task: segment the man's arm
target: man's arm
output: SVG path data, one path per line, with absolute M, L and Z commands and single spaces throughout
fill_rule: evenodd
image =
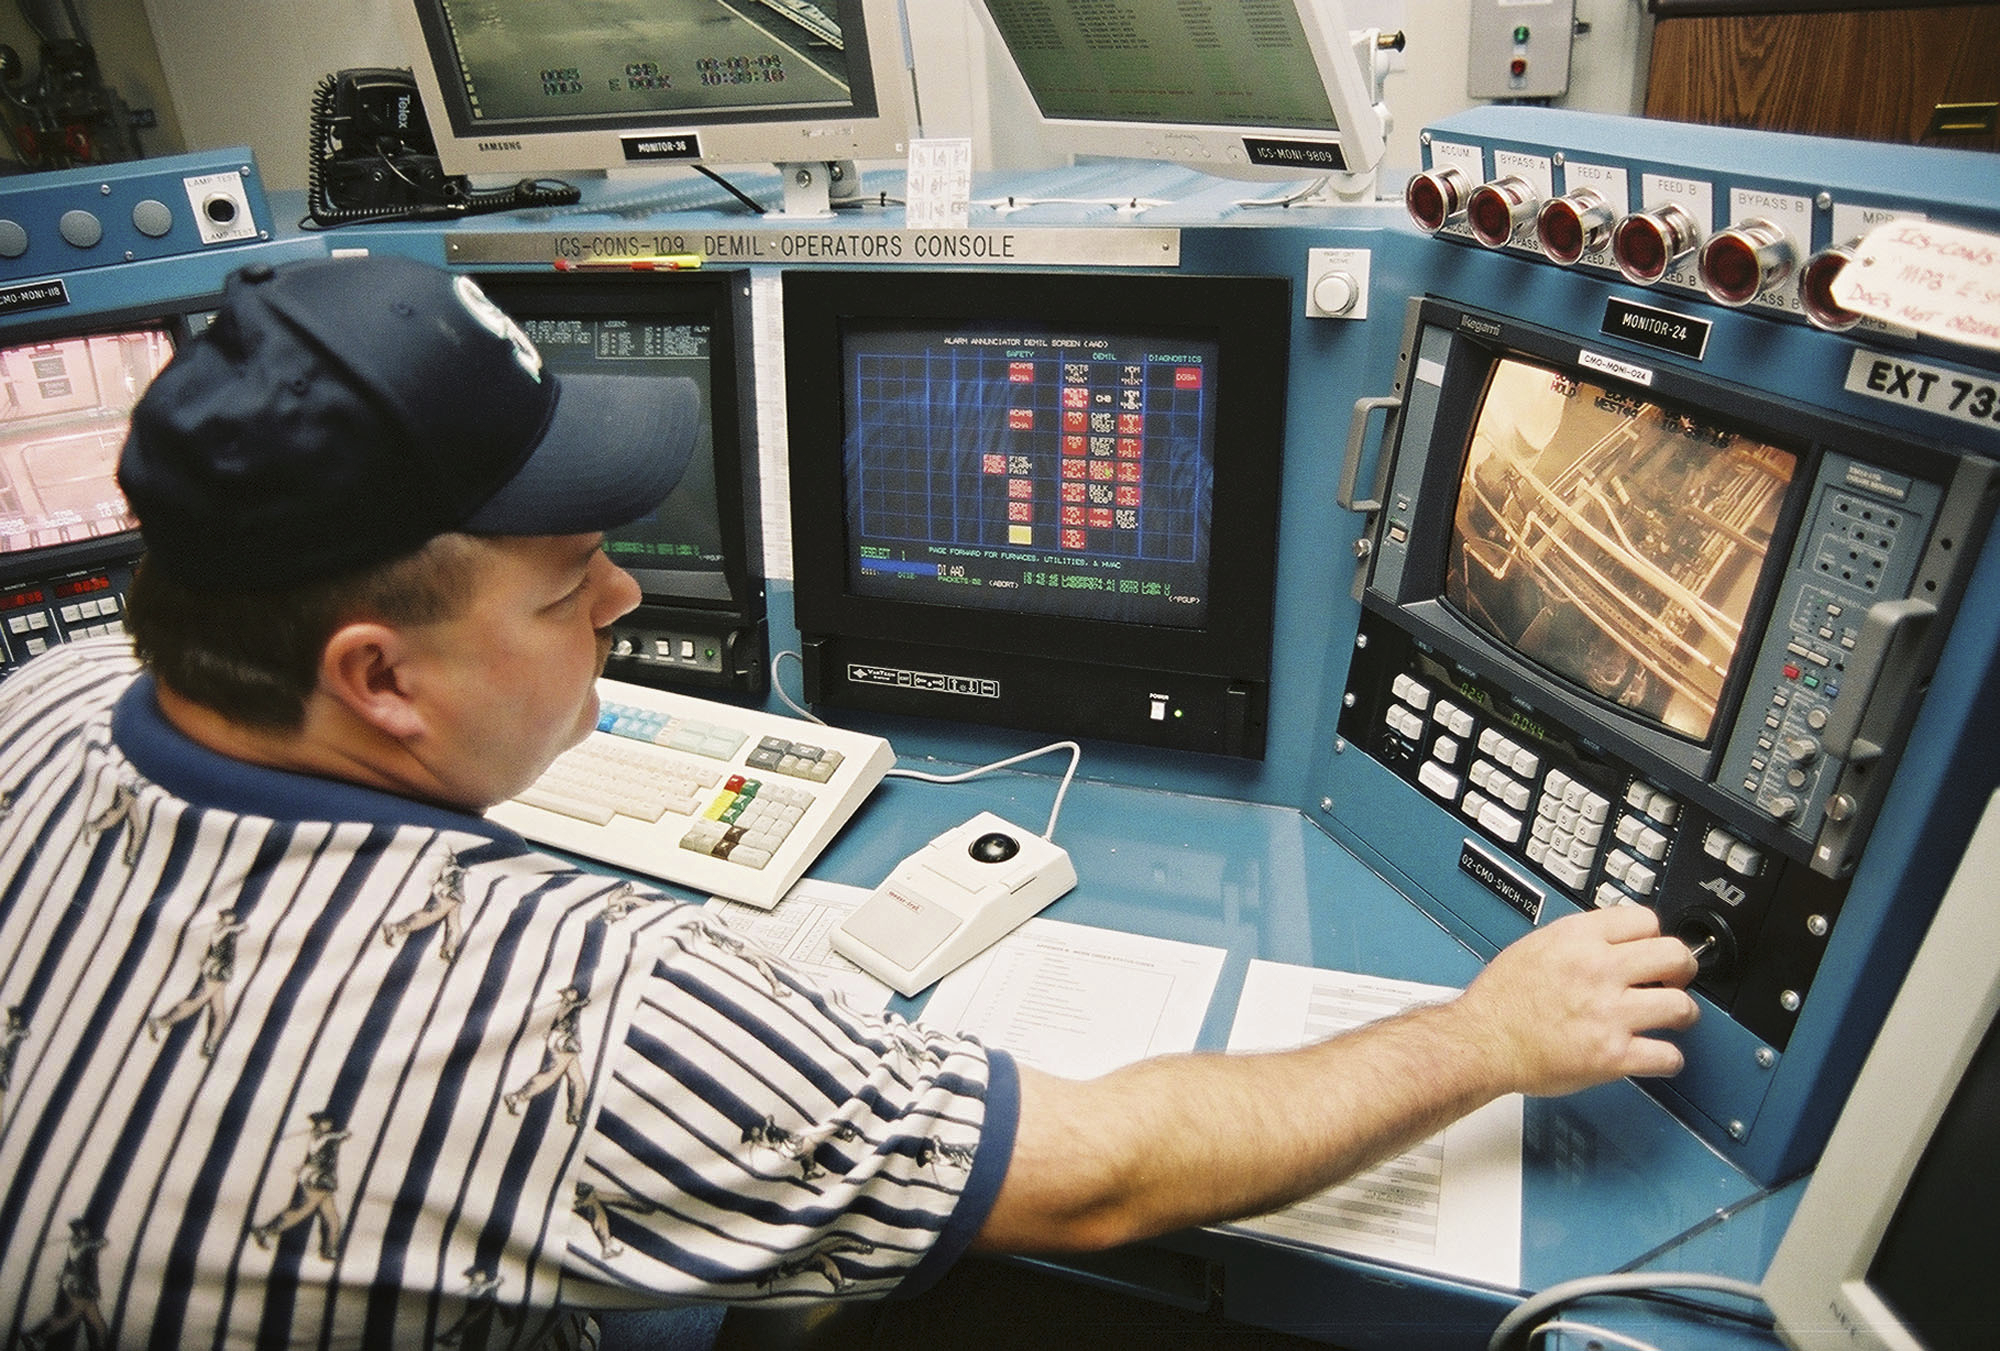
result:
M 1659 935 L 1655 914 L 1641 907 L 1619 907 L 1558 920 L 1504 950 L 1463 994 L 1298 1050 L 1244 1055 L 1200 1054 L 1154 1058 L 1084 1083 L 1023 1070 L 1016 1144 L 1005 1181 L 975 1247 L 1003 1251 L 1090 1250 L 1195 1225 L 1264 1212 L 1316 1192 L 1418 1142 L 1504 1093 L 1554 1096 L 1627 1075 L 1671 1075 L 1682 1066 L 1680 1050 L 1646 1032 L 1692 1025 L 1698 1010 L 1684 988 L 1697 971 L 1686 945 Z

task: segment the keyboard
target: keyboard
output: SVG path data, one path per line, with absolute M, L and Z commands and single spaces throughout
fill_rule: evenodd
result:
M 601 678 L 599 724 L 583 743 L 561 755 L 528 791 L 489 810 L 488 817 L 543 845 L 731 899 L 770 909 L 791 888 L 894 764 L 894 751 L 883 738 L 647 687 Z

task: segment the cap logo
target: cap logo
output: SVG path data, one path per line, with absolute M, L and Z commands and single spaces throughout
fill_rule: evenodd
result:
M 540 382 L 543 363 L 538 351 L 525 333 L 514 320 L 490 300 L 471 277 L 458 275 L 452 279 L 455 294 L 471 316 L 485 329 L 512 344 L 517 361 L 532 379 Z

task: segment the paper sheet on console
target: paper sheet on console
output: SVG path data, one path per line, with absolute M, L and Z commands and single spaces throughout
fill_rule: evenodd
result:
M 1064 1077 L 1089 1078 L 1150 1055 L 1193 1049 L 1227 953 L 1221 949 L 1036 917 L 941 981 L 920 1014 L 926 1025 L 962 1030 L 1012 1054 L 1021 1063 Z
M 1519 1288 L 1521 1260 L 1523 1102 L 1517 1094 L 1488 1105 L 1402 1155 L 1358 1177 L 1280 1211 L 1229 1226 L 1507 1288 Z M 1347 1030 L 1418 1004 L 1453 997 L 1453 988 L 1253 960 L 1247 972 L 1229 1043 L 1231 1051 L 1287 1048 Z
M 711 898 L 704 907 L 732 930 L 792 964 L 827 989 L 838 992 L 857 1010 L 881 1011 L 894 993 L 888 985 L 866 972 L 831 947 L 832 932 L 872 894 L 872 889 L 805 879 L 795 884 L 778 905 L 770 910 L 718 897 Z

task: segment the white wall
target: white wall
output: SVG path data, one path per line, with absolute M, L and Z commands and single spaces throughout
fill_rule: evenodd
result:
M 346 68 L 410 65 L 397 30 L 397 0 L 143 0 L 187 148 L 203 150 L 245 143 L 252 148 L 268 189 L 304 189 L 311 95 L 323 76 Z
M 311 91 L 326 74 L 350 67 L 411 65 L 397 25 L 401 0 L 143 0 L 176 119 L 189 149 L 249 144 L 271 189 L 303 189 Z M 1033 167 L 1050 162 L 1031 134 L 1024 135 L 1026 101 L 1010 71 L 995 79 L 971 78 L 990 61 L 983 32 L 967 6 L 950 0 L 908 0 L 921 81 L 918 93 L 929 135 L 972 135 L 979 167 Z M 1417 133 L 1423 125 L 1464 108 L 1471 0 L 1346 0 L 1351 24 L 1405 30 L 1409 46 L 1384 88 L 1394 120 L 1384 177 L 1399 177 L 1418 166 Z M 1607 112 L 1637 112 L 1641 102 L 1650 27 L 1641 0 L 1577 0 L 1577 14 L 1592 30 L 1574 44 L 1571 89 L 1564 106 Z

